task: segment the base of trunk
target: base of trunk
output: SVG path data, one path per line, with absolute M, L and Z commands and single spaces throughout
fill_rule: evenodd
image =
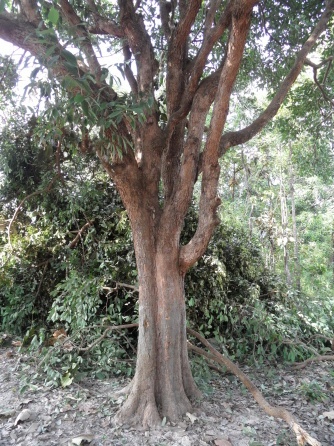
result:
M 149 380 L 140 380 L 136 375 L 130 385 L 126 389 L 126 393 L 128 393 L 128 397 L 116 415 L 115 422 L 120 425 L 125 424 L 135 426 L 142 426 L 146 428 L 152 428 L 160 426 L 164 416 L 169 421 L 175 422 L 181 419 L 187 413 L 193 412 L 193 404 L 201 398 L 201 393 L 191 378 L 189 382 L 185 383 L 184 387 L 178 392 L 163 394 L 156 396 L 155 387 L 150 385 Z

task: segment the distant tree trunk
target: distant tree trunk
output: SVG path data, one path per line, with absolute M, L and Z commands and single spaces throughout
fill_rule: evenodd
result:
M 301 291 L 301 269 L 300 264 L 299 245 L 299 241 L 297 225 L 296 216 L 294 188 L 295 179 L 294 176 L 294 172 L 291 160 L 292 153 L 291 152 L 291 145 L 290 143 L 289 160 L 289 182 L 291 205 L 291 212 L 293 229 L 294 247 L 294 279 L 296 290 Z
M 251 198 L 252 198 L 250 183 L 249 184 L 250 170 L 248 165 L 244 153 L 243 149 L 241 153 L 242 162 L 245 174 L 245 187 L 247 195 L 247 200 L 249 204 L 250 208 L 248 219 L 249 232 L 250 236 L 252 236 L 253 230 L 253 220 L 252 216 L 254 208 L 254 205 Z
M 280 192 L 281 214 L 282 237 L 283 255 L 284 263 L 284 267 L 286 278 L 286 282 L 288 286 L 291 286 L 292 281 L 291 276 L 289 265 L 289 260 L 288 243 L 289 235 L 287 230 L 288 228 L 288 212 L 286 199 L 286 195 L 283 181 L 283 174 L 281 168 L 280 179 Z
M 333 278 L 332 276 L 333 285 L 334 283 L 334 221 L 333 223 L 333 227 L 331 237 L 331 262 L 332 272 Z

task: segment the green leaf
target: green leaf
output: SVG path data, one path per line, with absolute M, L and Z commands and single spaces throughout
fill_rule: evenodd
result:
M 87 101 L 85 100 L 84 99 L 81 103 L 82 108 L 85 115 L 85 116 L 89 116 L 89 106 Z
M 84 97 L 83 95 L 79 94 L 77 94 L 74 98 L 74 102 L 78 104 L 83 102 L 85 98 Z
M 67 373 L 61 377 L 61 383 L 62 387 L 66 387 L 71 385 L 73 381 L 74 378 L 69 374 L 71 373 Z
M 78 71 L 77 66 L 73 64 L 66 61 L 65 63 L 64 61 L 64 65 L 71 74 L 76 76 L 77 74 L 78 76 Z
M 35 68 L 33 71 L 32 71 L 30 75 L 30 79 L 35 79 L 36 76 L 40 70 L 40 67 Z
M 54 25 L 56 25 L 59 19 L 59 12 L 53 7 L 51 7 L 48 16 L 48 20 Z
M 77 66 L 77 62 L 76 58 L 70 51 L 66 50 L 62 50 L 61 54 L 66 60 L 69 64 L 76 67 Z

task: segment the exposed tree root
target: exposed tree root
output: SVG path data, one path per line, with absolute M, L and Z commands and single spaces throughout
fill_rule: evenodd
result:
M 320 446 L 319 442 L 313 438 L 304 430 L 301 427 L 290 412 L 280 407 L 276 407 L 269 404 L 262 394 L 244 372 L 241 371 L 237 365 L 221 354 L 203 337 L 198 333 L 187 327 L 187 332 L 198 339 L 201 343 L 207 347 L 210 352 L 209 354 L 204 350 L 195 346 L 188 342 L 189 348 L 199 354 L 224 366 L 241 380 L 241 381 L 250 392 L 261 408 L 270 416 L 281 419 L 286 422 L 295 433 L 298 445 L 303 446 L 307 444 L 314 446 Z
M 296 370 L 302 369 L 312 362 L 321 361 L 333 361 L 334 359 L 334 355 L 319 355 L 311 358 L 309 358 L 302 362 L 293 364 L 293 368 Z

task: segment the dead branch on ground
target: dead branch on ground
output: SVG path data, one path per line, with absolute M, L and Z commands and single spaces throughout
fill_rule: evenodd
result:
M 320 355 L 313 357 L 309 358 L 302 362 L 293 364 L 293 369 L 295 370 L 299 370 L 304 368 L 309 364 L 314 362 L 325 361 L 333 361 L 334 359 L 334 355 Z
M 194 330 L 187 328 L 187 332 L 198 339 L 210 352 L 209 354 L 204 350 L 189 343 L 190 349 L 217 363 L 226 367 L 231 372 L 240 379 L 240 380 L 250 392 L 261 408 L 270 416 L 281 419 L 286 422 L 293 431 L 295 433 L 298 445 L 302 446 L 306 444 L 313 446 L 320 446 L 320 443 L 309 435 L 297 422 L 290 412 L 283 408 L 270 405 L 259 390 L 243 371 L 241 371 L 238 366 L 217 351 L 207 340 Z
M 298 445 L 301 446 L 308 444 L 312 446 L 322 446 L 319 442 L 308 434 L 297 422 L 293 415 L 288 411 L 281 407 L 273 406 L 267 401 L 259 390 L 244 372 L 234 363 L 228 358 L 220 353 L 202 336 L 194 330 L 187 328 L 187 332 L 199 340 L 209 351 L 209 352 L 194 345 L 188 341 L 188 349 L 208 359 L 210 363 L 215 362 L 222 366 L 226 367 L 233 374 L 238 377 L 251 394 L 260 407 L 270 416 L 281 419 L 286 422 L 293 432 L 295 433 Z M 77 351 L 87 352 L 102 341 L 107 336 L 110 331 L 132 328 L 138 328 L 138 323 L 128 324 L 107 327 L 99 338 L 86 347 L 80 347 Z M 302 363 L 298 364 L 295 368 L 305 363 L 305 365 L 313 361 L 326 360 L 334 360 L 334 355 L 329 356 L 318 356 L 314 358 L 310 358 Z M 213 366 L 217 371 L 222 372 L 220 368 Z M 45 358 L 39 365 L 44 362 Z

